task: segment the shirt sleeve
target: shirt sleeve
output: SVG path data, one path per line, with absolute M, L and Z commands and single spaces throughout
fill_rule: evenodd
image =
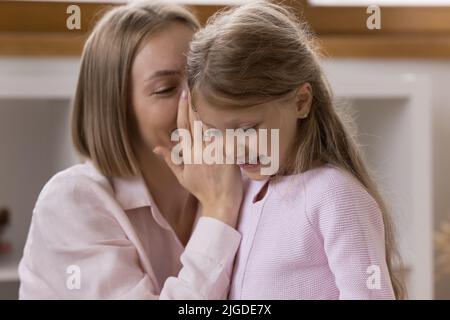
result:
M 159 299 L 225 299 L 228 293 L 231 277 L 233 261 L 239 245 L 241 236 L 237 231 L 226 224 L 214 218 L 203 217 L 199 219 L 196 229 L 192 235 L 186 248 L 181 257 L 181 261 L 184 266 L 177 277 L 171 277 L 166 281 Z
M 32 221 L 22 259 L 19 266 L 20 286 L 19 295 L 20 299 L 218 299 L 225 298 L 229 287 L 231 268 L 240 240 L 240 234 L 234 229 L 217 219 L 201 217 L 181 257 L 182 268 L 178 276 L 167 279 L 160 292 L 152 277 L 144 271 L 136 248 L 114 217 L 113 211 L 121 209 L 109 192 L 94 182 L 76 177 L 56 177 L 49 182 L 41 193 L 34 209 Z
M 316 225 L 323 242 L 324 249 L 331 271 L 334 275 L 340 299 L 395 299 L 386 262 L 383 218 L 377 203 L 357 181 L 350 177 L 338 176 L 331 180 L 327 187 L 323 188 L 321 194 L 317 197 L 318 201 L 313 201 L 315 207 L 311 208 L 313 225 Z

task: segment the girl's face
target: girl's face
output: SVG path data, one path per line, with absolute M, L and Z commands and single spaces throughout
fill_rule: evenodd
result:
M 312 100 L 312 92 L 310 84 L 306 83 L 300 87 L 296 93 L 287 97 L 254 106 L 243 108 L 239 107 L 233 108 L 232 106 L 225 108 L 212 105 L 200 94 L 195 94 L 195 108 L 198 117 L 202 122 L 205 129 L 212 128 L 220 129 L 224 138 L 226 136 L 225 129 L 246 129 L 251 128 L 255 129 L 257 134 L 256 138 L 258 147 L 260 137 L 258 129 L 267 129 L 267 156 L 272 159 L 276 155 L 272 154 L 273 144 L 278 142 L 271 140 L 271 129 L 279 129 L 279 152 L 278 156 L 280 167 L 288 161 L 289 157 L 293 156 L 291 147 L 294 145 L 297 138 L 297 125 L 299 119 L 303 119 L 308 115 Z M 261 174 L 261 166 L 270 167 L 270 164 L 264 165 L 258 162 L 256 165 L 246 164 L 240 166 L 244 174 L 253 180 L 263 180 L 269 177 Z M 248 162 L 249 148 L 249 139 L 246 139 L 245 149 L 246 153 L 246 162 Z
M 176 129 L 176 122 L 179 97 L 185 82 L 185 74 L 186 54 L 193 36 L 193 31 L 187 26 L 179 22 L 175 22 L 153 35 L 144 43 L 133 64 L 131 73 L 132 89 L 132 105 L 137 125 L 138 137 L 136 143 L 138 155 L 144 152 L 149 156 L 153 155 L 152 149 L 158 145 L 169 147 L 173 144 L 170 140 L 171 132 Z

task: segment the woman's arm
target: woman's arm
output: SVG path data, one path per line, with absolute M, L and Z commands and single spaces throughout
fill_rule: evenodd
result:
M 225 298 L 228 290 L 231 266 L 240 241 L 240 234 L 228 225 L 216 219 L 201 217 L 181 257 L 183 266 L 177 277 L 170 277 L 163 285 L 160 293 L 154 276 L 145 272 L 141 264 L 137 249 L 128 238 L 116 217 L 125 214 L 106 187 L 84 176 L 68 176 L 63 173 L 56 176 L 48 183 L 41 193 L 33 213 L 32 223 L 19 270 L 21 283 L 20 292 L 20 299 L 218 299 Z

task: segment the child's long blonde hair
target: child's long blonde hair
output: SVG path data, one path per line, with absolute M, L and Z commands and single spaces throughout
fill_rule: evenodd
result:
M 209 20 L 207 26 L 195 35 L 188 57 L 187 70 L 189 90 L 201 91 L 204 95 L 233 102 L 237 106 L 251 105 L 284 96 L 296 90 L 304 83 L 308 83 L 312 86 L 313 98 L 309 115 L 298 124 L 298 137 L 290 173 L 300 173 L 311 169 L 318 163 L 329 163 L 342 169 L 356 177 L 377 202 L 383 215 L 385 234 L 386 260 L 396 298 L 405 298 L 405 293 L 400 276 L 393 272 L 393 260 L 398 257 L 394 240 L 392 224 L 385 205 L 354 141 L 335 110 L 332 94 L 319 63 L 319 55 L 315 42 L 305 23 L 301 22 L 292 11 L 283 6 L 263 1 L 252 1 L 251 3 L 220 12 Z

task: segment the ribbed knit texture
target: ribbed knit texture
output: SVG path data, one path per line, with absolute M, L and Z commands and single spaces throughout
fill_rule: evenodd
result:
M 376 202 L 355 178 L 341 170 L 330 165 L 326 165 L 301 174 L 282 177 L 269 182 L 268 190 L 263 199 L 254 203 L 253 199 L 263 186 L 263 182 L 249 181 L 242 208 L 238 229 L 242 235 L 241 246 L 235 261 L 233 278 L 229 298 L 234 299 L 393 299 L 394 296 L 385 260 L 385 245 L 382 215 Z

